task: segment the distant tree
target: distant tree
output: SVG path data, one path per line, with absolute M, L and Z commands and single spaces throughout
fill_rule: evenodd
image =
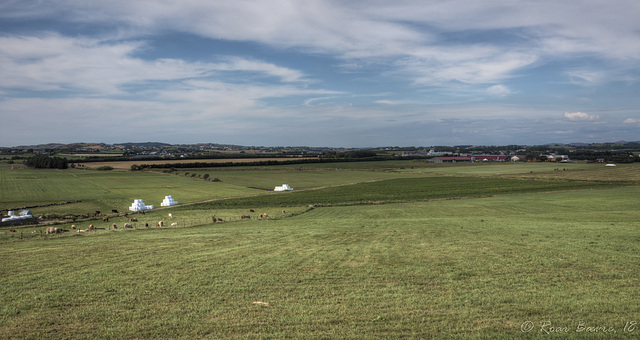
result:
M 206 180 L 209 180 L 207 179 L 211 176 L 208 174 L 206 174 L 202 177 Z
M 46 168 L 67 169 L 68 167 L 68 161 L 66 158 L 56 157 L 50 157 L 46 155 L 40 154 L 26 159 L 25 164 L 26 165 L 33 168 Z

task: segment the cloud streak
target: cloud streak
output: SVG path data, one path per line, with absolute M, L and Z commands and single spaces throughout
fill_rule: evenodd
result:
M 571 121 L 595 121 L 599 119 L 599 116 L 595 115 L 591 115 L 586 113 L 580 112 L 574 112 L 572 113 L 564 113 L 564 117 Z

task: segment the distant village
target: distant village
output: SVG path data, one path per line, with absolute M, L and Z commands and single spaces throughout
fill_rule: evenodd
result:
M 110 158 L 116 160 L 173 158 L 180 159 L 229 158 L 257 158 L 278 157 L 339 159 L 344 158 L 362 159 L 383 158 L 391 159 L 404 158 L 423 158 L 436 163 L 471 162 L 520 162 L 524 161 L 569 162 L 575 160 L 584 160 L 594 162 L 611 162 L 626 163 L 640 161 L 640 142 L 619 141 L 611 143 L 590 143 L 492 146 L 474 145 L 411 147 L 341 148 L 330 147 L 286 146 L 267 147 L 263 146 L 247 146 L 211 143 L 189 144 L 172 144 L 156 142 L 111 144 L 101 143 L 43 144 L 0 148 L 0 154 L 13 159 L 18 159 L 37 154 L 56 155 L 62 157 L 70 156 L 88 161 Z

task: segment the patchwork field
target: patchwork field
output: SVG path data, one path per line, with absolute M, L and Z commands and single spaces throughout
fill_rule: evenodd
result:
M 137 215 L 136 229 L 108 230 L 114 220 L 118 227 L 128 219 L 113 216 L 109 222 L 93 221 L 100 230 L 84 233 L 69 232 L 58 235 L 31 234 L 38 226 L 19 228 L 17 234 L 0 229 L 0 286 L 0 338 L 43 339 L 76 338 L 132 339 L 149 338 L 448 338 L 504 339 L 523 338 L 627 339 L 638 338 L 640 266 L 639 166 L 607 167 L 573 163 L 568 170 L 541 164 L 460 166 L 437 166 L 415 162 L 376 162 L 336 165 L 227 169 L 210 173 L 224 182 L 214 183 L 174 174 L 127 172 L 11 170 L 1 166 L 2 206 L 62 201 L 81 194 L 81 208 L 94 210 L 95 205 L 130 204 L 133 198 L 172 196 L 181 203 L 195 203 Z M 257 189 L 284 183 L 304 190 L 278 194 Z M 80 206 L 58 205 L 59 213 L 69 213 Z M 177 227 L 154 227 L 159 220 L 178 223 Z M 268 213 L 269 219 L 257 220 L 259 213 Z M 213 216 L 226 222 L 213 223 Z M 59 226 L 68 230 L 71 222 Z
M 172 164 L 185 164 L 201 162 L 202 163 L 242 163 L 264 161 L 283 161 L 292 160 L 292 158 L 223 158 L 221 159 L 180 159 L 158 160 L 146 160 L 142 159 L 126 161 L 110 161 L 98 162 L 82 163 L 85 167 L 96 169 L 105 166 L 109 166 L 119 170 L 129 170 L 132 165 Z M 293 160 L 300 160 L 306 158 L 293 158 Z

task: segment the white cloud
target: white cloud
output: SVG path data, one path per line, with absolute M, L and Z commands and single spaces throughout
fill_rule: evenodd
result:
M 489 48 L 482 46 L 470 46 L 466 52 L 464 47 L 458 46 L 440 54 L 439 49 L 426 54 L 421 52 L 417 57 L 405 58 L 396 63 L 400 74 L 413 78 L 416 84 L 442 86 L 452 82 L 472 84 L 494 83 L 509 78 L 516 71 L 534 63 L 538 58 L 534 55 L 525 54 L 516 52 L 509 52 L 497 47 Z
M 222 63 L 213 67 L 217 69 L 228 71 L 253 71 L 280 78 L 283 82 L 299 82 L 304 81 L 304 74 L 299 71 L 256 60 L 250 60 L 237 57 L 230 57 L 226 63 Z
M 580 112 L 575 112 L 571 113 L 564 113 L 564 115 L 563 116 L 571 121 L 591 121 L 598 120 L 600 116 L 594 115 L 590 115 L 586 113 Z
M 173 59 L 160 59 L 153 61 L 147 61 L 131 57 L 131 54 L 142 46 L 141 42 L 123 42 L 115 43 L 105 42 L 97 39 L 64 37 L 56 34 L 50 34 L 40 37 L 22 37 L 8 36 L 0 37 L 0 75 L 0 87 L 9 88 L 24 88 L 34 90 L 77 90 L 94 92 L 102 95 L 123 93 L 119 86 L 153 80 L 173 80 L 206 75 L 211 69 L 205 65 Z
M 391 105 L 398 105 L 399 103 L 400 102 L 389 100 L 378 100 L 374 102 L 378 104 Z
M 491 95 L 499 97 L 504 97 L 508 96 L 511 92 L 506 86 L 502 85 L 494 85 L 490 87 L 485 91 Z
M 230 56 L 226 61 L 218 63 L 202 62 L 188 62 L 183 60 L 166 58 L 153 60 L 144 60 L 132 56 L 145 45 L 137 41 L 111 42 L 98 39 L 65 37 L 57 34 L 47 34 L 42 36 L 8 36 L 0 37 L 0 84 L 0 88 L 15 88 L 37 90 L 87 91 L 94 95 L 120 95 L 125 94 L 124 86 L 157 81 L 182 81 L 195 78 L 204 78 L 221 71 L 230 72 L 248 72 L 266 76 L 275 77 L 284 82 L 309 82 L 300 71 L 257 60 L 251 60 Z
M 626 118 L 623 123 L 626 124 L 640 124 L 640 118 Z
M 552 0 L 511 2 L 500 0 L 455 0 L 443 2 L 428 2 L 413 0 L 352 2 L 348 1 L 318 0 L 299 1 L 287 0 L 254 1 L 250 0 L 222 1 L 121 0 L 86 2 L 66 0 L 36 1 L 23 0 L 5 3 L 3 16 L 20 18 L 53 15 L 74 22 L 106 23 L 117 26 L 121 34 L 146 34 L 176 30 L 214 39 L 237 41 L 251 41 L 280 48 L 332 55 L 338 58 L 375 60 L 382 57 L 396 59 L 396 71 L 412 78 L 418 85 L 443 85 L 453 81 L 473 84 L 497 82 L 542 59 L 591 54 L 604 58 L 630 61 L 629 67 L 635 67 L 640 56 L 639 30 L 640 2 L 623 0 L 610 1 L 586 0 L 577 3 Z M 511 39 L 472 45 L 462 39 L 455 44 L 443 43 L 442 34 L 466 32 L 499 31 Z M 303 75 L 275 69 L 267 70 L 260 65 L 253 66 L 278 75 L 285 81 L 299 81 Z M 570 76 L 578 82 L 593 83 L 594 77 L 581 71 Z M 389 64 L 389 59 L 380 59 L 380 63 Z

